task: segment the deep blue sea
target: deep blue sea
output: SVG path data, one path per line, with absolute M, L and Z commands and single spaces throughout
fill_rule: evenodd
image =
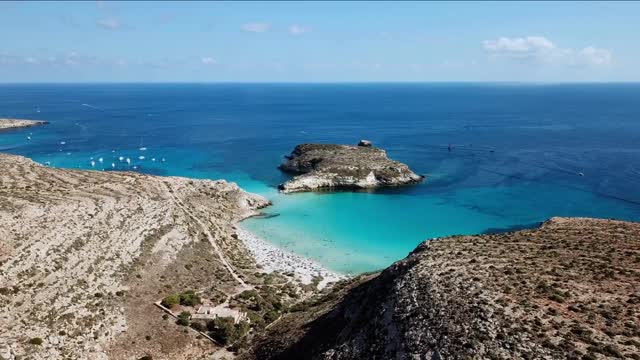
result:
M 49 120 L 51 125 L 0 133 L 0 151 L 27 156 L 55 167 L 109 170 L 134 170 L 152 174 L 234 180 L 247 190 L 266 195 L 275 204 L 266 211 L 277 216 L 246 220 L 242 226 L 278 246 L 309 257 L 339 272 L 352 273 L 375 270 L 406 256 L 421 240 L 448 235 L 490 232 L 534 226 L 552 216 L 586 216 L 640 221 L 640 84 L 527 85 L 517 84 L 92 84 L 44 85 L 0 85 L 0 117 Z M 287 178 L 276 167 L 298 143 L 321 142 L 354 144 L 361 139 L 369 139 L 428 179 L 420 185 L 372 193 L 279 194 L 274 187 Z M 130 158 L 130 166 L 118 158 Z

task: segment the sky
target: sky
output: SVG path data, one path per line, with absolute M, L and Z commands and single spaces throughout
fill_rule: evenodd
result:
M 186 2 L 152 1 L 136 2 L 86 1 L 56 2 L 0 1 L 0 82 L 389 82 L 498 81 L 533 82 L 603 82 L 640 81 L 640 2 L 292 2 Z

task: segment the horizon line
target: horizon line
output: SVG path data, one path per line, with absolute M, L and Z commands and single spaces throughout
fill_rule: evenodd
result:
M 640 84 L 640 80 L 624 81 L 526 81 L 504 80 L 493 81 L 489 80 L 484 81 L 476 80 L 454 80 L 432 81 L 404 81 L 400 80 L 398 81 L 51 81 L 33 82 L 29 81 L 7 82 L 0 82 L 0 85 L 71 85 L 104 84 L 110 85 L 125 84 L 200 84 L 204 85 L 225 84 L 317 84 L 386 84 L 516 84 L 539 85 L 587 84 Z

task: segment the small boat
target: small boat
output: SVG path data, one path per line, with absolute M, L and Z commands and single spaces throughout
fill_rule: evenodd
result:
M 145 156 L 139 156 L 139 158 L 138 156 L 139 160 L 144 160 L 145 158 Z
M 124 157 L 122 156 L 121 156 L 118 158 L 120 162 L 124 161 Z
M 31 140 L 31 136 L 27 136 L 27 140 Z
M 61 141 L 60 144 L 60 145 L 64 145 L 67 143 L 65 141 Z
M 140 147 L 139 150 L 141 151 L 145 151 L 148 149 L 145 147 Z
M 94 167 L 95 167 L 95 161 L 92 160 L 90 163 L 91 166 Z
M 584 176 L 584 173 L 583 172 L 579 172 L 578 175 L 580 176 Z
M 103 162 L 103 158 L 101 157 L 97 160 L 101 163 Z

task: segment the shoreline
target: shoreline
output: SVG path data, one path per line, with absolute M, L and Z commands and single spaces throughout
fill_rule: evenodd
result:
M 237 223 L 235 225 L 238 238 L 247 248 L 263 271 L 268 272 L 278 271 L 283 273 L 292 272 L 295 278 L 304 284 L 308 284 L 312 283 L 313 278 L 317 276 L 323 276 L 317 287 L 320 291 L 328 284 L 349 278 L 347 275 L 337 273 L 312 260 L 305 257 L 280 248 L 270 243 L 264 239 L 243 228 L 241 224 Z
M 0 131 L 4 130 L 17 129 L 25 128 L 49 124 L 49 121 L 35 120 L 18 119 L 6 118 L 0 118 Z

